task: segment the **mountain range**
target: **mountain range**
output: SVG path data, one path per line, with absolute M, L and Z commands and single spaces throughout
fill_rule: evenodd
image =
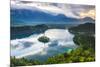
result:
M 11 26 L 23 25 L 21 26 L 25 25 L 29 25 L 40 24 L 80 24 L 82 22 L 87 21 L 91 21 L 89 22 L 93 21 L 94 23 L 94 20 L 92 18 L 88 17 L 81 19 L 74 18 L 65 16 L 64 14 L 59 14 L 55 15 L 55 14 L 48 13 L 38 10 L 23 9 L 12 9 L 10 10 L 11 14 L 10 12 L 11 20 Z

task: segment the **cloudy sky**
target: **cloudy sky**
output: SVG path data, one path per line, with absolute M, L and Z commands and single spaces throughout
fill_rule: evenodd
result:
M 78 4 L 74 5 L 76 4 L 71 4 L 57 3 L 51 3 L 47 2 L 49 3 L 45 2 L 35 2 L 31 0 L 32 1 L 24 0 L 11 0 L 11 8 L 15 8 L 22 9 L 23 8 L 30 9 L 34 10 L 34 8 L 37 8 L 42 11 L 56 15 L 61 14 L 63 14 L 68 17 L 79 18 L 90 17 L 94 19 L 95 19 L 95 6 L 93 5 L 78 5 L 80 4 L 76 5 Z

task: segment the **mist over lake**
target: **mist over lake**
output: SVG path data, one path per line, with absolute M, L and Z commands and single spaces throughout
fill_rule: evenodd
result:
M 68 29 L 49 29 L 47 30 L 43 33 L 38 34 L 34 34 L 28 37 L 19 39 L 15 39 L 11 40 L 11 56 L 15 56 L 17 58 L 27 57 L 27 58 L 39 60 L 41 61 L 42 60 L 46 60 L 48 57 L 59 54 L 59 53 L 63 53 L 67 51 L 68 52 L 72 51 L 71 50 L 76 48 L 77 47 L 73 41 L 73 39 L 74 35 L 69 32 Z M 44 47 L 44 44 L 38 41 L 38 38 L 44 35 L 45 34 L 49 39 L 50 37 L 50 42 L 46 43 Z M 45 48 L 45 50 L 42 49 Z

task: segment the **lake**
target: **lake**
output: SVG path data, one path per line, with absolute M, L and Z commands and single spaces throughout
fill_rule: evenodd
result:
M 74 35 L 69 32 L 68 29 L 47 29 L 45 32 L 37 34 L 36 33 L 31 35 L 30 36 L 18 39 L 12 39 L 11 42 L 11 56 L 15 56 L 16 58 L 20 58 L 25 57 L 25 58 L 37 60 L 41 61 L 45 61 L 49 58 L 47 57 L 51 57 L 62 53 L 69 52 L 73 49 L 77 48 L 77 44 L 76 46 L 75 43 L 74 44 L 73 39 Z M 44 35 L 44 33 L 46 37 L 47 36 L 50 40 L 49 42 L 44 44 L 44 43 L 38 41 L 38 38 Z

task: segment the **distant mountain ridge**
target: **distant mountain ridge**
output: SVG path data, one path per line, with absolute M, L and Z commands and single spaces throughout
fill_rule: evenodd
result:
M 29 9 L 23 8 L 24 9 L 20 8 L 21 9 L 15 8 L 11 8 L 10 12 L 12 13 L 10 13 L 11 19 L 11 26 L 22 26 L 26 25 L 27 27 L 27 25 L 40 24 L 75 24 L 90 23 L 94 23 L 95 21 L 95 20 L 89 17 L 87 17 L 80 19 L 76 18 L 68 17 L 63 14 L 54 14 L 47 12 L 45 12 L 41 10 L 36 8 L 32 9 L 33 8 Z
M 84 22 L 90 23 L 94 23 L 95 21 L 95 19 L 93 19 L 90 17 L 87 17 L 80 19 Z
M 55 22 L 56 23 L 67 23 L 71 22 L 78 21 L 78 19 L 69 17 L 64 16 L 66 15 L 61 14 L 55 15 L 51 14 L 36 10 L 20 9 L 11 9 L 11 23 L 12 25 L 19 24 L 24 24 L 22 23 L 26 24 L 24 23 L 29 24 L 37 23 L 38 25 L 38 23 L 47 24 L 51 24 Z

